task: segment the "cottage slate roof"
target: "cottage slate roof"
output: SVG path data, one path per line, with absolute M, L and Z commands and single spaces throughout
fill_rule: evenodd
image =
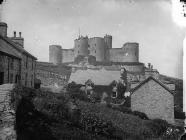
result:
M 26 50 L 15 43 L 9 38 L 8 37 L 4 37 L 0 35 L 0 38 L 7 42 L 9 44 L 13 47 L 15 48 L 13 49 L 17 49 L 16 50 L 29 56 L 36 60 L 37 60 L 37 58 L 33 56 L 33 55 L 26 51 Z
M 1 44 L 3 43 L 0 43 L 0 52 L 5 53 L 7 55 L 9 55 L 16 58 L 21 59 L 21 54 L 19 53 L 14 49 L 10 46 L 9 45 L 5 46 Z
M 96 85 L 109 85 L 112 81 L 116 80 L 117 81 L 119 80 L 121 76 L 120 74 L 120 70 L 115 71 L 113 70 L 107 70 L 104 68 L 97 70 L 93 69 L 81 70 L 83 69 L 75 70 L 77 71 L 71 73 L 69 81 L 69 83 L 73 81 L 77 83 L 78 84 L 82 84 L 84 85 L 87 80 L 90 79 L 91 79 L 92 82 Z
M 160 85 L 170 93 L 173 95 L 176 94 L 172 91 L 162 83 L 158 80 L 151 76 L 149 77 L 140 83 L 140 84 L 130 91 L 133 95 L 134 91 L 135 91 L 141 87 L 143 85 L 149 81 L 152 80 L 159 84 Z

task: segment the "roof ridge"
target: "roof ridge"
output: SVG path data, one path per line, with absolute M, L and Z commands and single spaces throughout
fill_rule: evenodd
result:
M 163 87 L 165 89 L 171 93 L 172 95 L 176 94 L 173 92 L 160 81 L 151 76 L 148 77 L 148 78 L 143 81 L 137 86 L 133 89 L 129 91 L 132 92 L 133 95 L 133 92 L 143 85 L 145 83 L 152 79 L 153 80 Z
M 23 48 L 22 48 L 15 43 L 8 37 L 4 37 L 0 35 L 0 38 L 4 40 L 11 45 L 17 50 L 21 52 L 21 53 L 25 53 L 37 60 L 37 58 L 28 52 Z

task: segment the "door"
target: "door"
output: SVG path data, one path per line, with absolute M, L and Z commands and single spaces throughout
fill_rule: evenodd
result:
M 4 72 L 0 72 L 0 85 L 4 84 Z

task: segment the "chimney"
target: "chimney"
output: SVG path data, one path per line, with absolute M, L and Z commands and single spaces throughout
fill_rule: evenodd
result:
M 19 36 L 21 39 L 21 32 L 19 32 Z
M 151 63 L 148 63 L 148 69 L 152 68 L 151 67 Z
M 14 35 L 14 39 L 16 36 L 16 31 L 14 31 L 13 33 Z
M 151 70 L 153 70 L 153 65 L 151 65 Z
M 19 36 L 16 36 L 16 31 L 13 32 L 13 37 L 11 37 L 11 40 L 15 43 L 23 48 L 24 46 L 24 38 L 22 38 L 22 36 L 21 32 L 19 32 Z

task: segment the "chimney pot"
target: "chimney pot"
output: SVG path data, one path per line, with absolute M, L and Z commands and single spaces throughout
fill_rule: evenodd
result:
M 148 67 L 150 70 L 151 64 L 151 63 L 148 63 Z
M 19 36 L 21 39 L 21 32 L 19 32 Z
M 16 37 L 16 31 L 14 31 L 14 37 Z

